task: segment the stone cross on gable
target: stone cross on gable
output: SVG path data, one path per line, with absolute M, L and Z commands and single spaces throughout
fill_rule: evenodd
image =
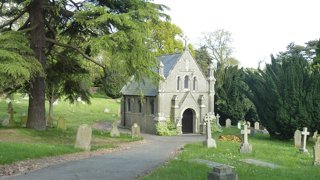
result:
M 248 144 L 248 134 L 250 134 L 250 128 L 249 130 L 246 123 L 244 126 L 244 128 L 245 129 L 241 130 L 241 134 L 245 135 L 244 136 L 244 142 L 242 143 L 247 144 Z
M 306 144 L 307 136 L 311 133 L 307 131 L 307 127 L 304 127 L 302 133 L 301 133 L 303 136 L 303 144 L 301 145 L 303 145 L 301 149 L 299 150 L 306 153 L 309 151 L 306 149 Z

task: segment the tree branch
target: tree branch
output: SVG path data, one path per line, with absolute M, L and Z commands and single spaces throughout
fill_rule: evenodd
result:
M 69 48 L 70 48 L 76 51 L 82 55 L 83 57 L 97 65 L 103 68 L 104 70 L 106 67 L 104 65 L 96 61 L 92 58 L 86 54 L 80 49 L 72 45 L 66 44 L 61 43 L 53 39 L 47 38 L 46 37 L 46 41 L 49 42 L 50 42 L 58 46 Z
M 28 11 L 25 9 L 23 11 L 14 18 L 11 20 L 1 25 L 0 24 L 0 29 L 4 28 L 6 26 L 11 25 L 23 15 Z

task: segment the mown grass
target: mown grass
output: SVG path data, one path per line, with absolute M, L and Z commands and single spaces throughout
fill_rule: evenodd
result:
M 20 127 L 20 118 L 21 114 L 26 113 L 27 109 L 28 100 L 21 97 L 22 96 L 18 94 L 14 96 L 13 104 L 15 115 L 16 127 L 12 128 L 0 127 L 0 164 L 6 164 L 22 160 L 38 158 L 48 156 L 52 156 L 82 151 L 74 148 L 77 128 L 81 124 L 87 124 L 92 125 L 99 122 L 113 121 L 119 119 L 118 110 L 120 105 L 118 100 L 109 99 L 101 95 L 98 96 L 91 99 L 91 104 L 85 104 L 79 103 L 72 105 L 67 102 L 60 100 L 58 104 L 54 106 L 54 119 L 56 120 L 61 116 L 65 117 L 67 124 L 67 130 L 60 130 L 56 128 L 48 128 L 44 131 L 39 131 Z M 121 136 L 117 138 L 112 138 L 109 132 L 106 131 L 93 129 L 91 146 L 91 150 L 95 150 L 103 148 L 112 148 L 117 146 L 121 143 L 139 140 L 141 139 L 132 139 L 129 134 L 121 134 Z M 0 98 L 0 118 L 3 119 L 7 114 L 7 102 L 3 99 Z M 107 113 L 103 112 L 106 107 L 111 111 Z
M 304 179 L 313 180 L 320 179 L 320 166 L 312 166 L 312 149 L 313 143 L 309 143 L 308 146 L 309 154 L 302 154 L 293 145 L 291 141 L 286 141 L 270 140 L 268 135 L 256 134 L 252 136 L 249 136 L 249 142 L 253 147 L 253 152 L 250 154 L 240 154 L 239 151 L 240 143 L 228 141 L 223 141 L 217 140 L 219 135 L 226 134 L 240 135 L 239 129 L 234 128 L 230 129 L 224 129 L 224 133 L 219 133 L 213 134 L 217 144 L 217 148 L 203 148 L 202 143 L 198 143 L 186 145 L 181 154 L 174 160 L 156 170 L 146 177 L 142 178 L 145 180 L 153 179 L 179 179 L 183 180 L 192 179 L 206 179 L 207 173 L 213 170 L 205 165 L 192 162 L 193 159 L 201 159 L 234 166 L 240 180 L 261 179 L 261 180 L 268 179 L 276 180 L 293 179 Z M 242 161 L 244 159 L 249 159 L 249 158 L 271 163 L 281 166 L 280 168 L 276 169 L 248 164 Z

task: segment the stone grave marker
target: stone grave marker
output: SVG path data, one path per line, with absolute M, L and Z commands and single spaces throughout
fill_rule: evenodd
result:
M 28 118 L 28 115 L 24 113 L 25 114 L 21 114 L 20 121 L 20 123 L 21 127 L 26 127 L 27 122 Z
M 218 113 L 216 116 L 216 124 L 218 128 L 221 128 L 221 126 L 219 122 L 220 118 L 220 115 Z
M 14 111 L 13 107 L 12 102 L 9 102 L 8 104 L 8 108 L 9 122 L 8 126 L 11 127 L 13 127 L 15 124 L 14 115 Z
M 241 123 L 242 122 L 238 121 L 237 126 L 238 129 L 241 129 Z
M 65 118 L 60 116 L 57 121 L 57 129 L 67 130 L 65 129 L 67 129 L 66 122 Z
M 83 149 L 87 151 L 90 151 L 91 147 L 92 130 L 92 129 L 89 125 L 85 124 L 83 124 L 79 126 L 77 133 L 75 145 L 75 148 L 78 148 Z
M 249 130 L 251 127 L 251 123 L 248 121 L 246 121 L 246 123 Z
M 118 128 L 119 122 L 120 121 L 114 121 L 112 124 L 112 128 L 110 132 L 110 136 L 113 137 L 120 137 L 120 133 Z
M 139 125 L 137 123 L 133 123 L 135 124 L 131 127 L 131 132 L 132 138 L 137 137 L 141 137 L 141 134 Z
M 298 148 L 301 148 L 301 131 L 297 129 L 294 134 L 294 146 Z
M 244 128 L 245 129 L 241 130 L 241 134 L 243 134 L 243 142 L 240 147 L 240 153 L 251 153 L 252 151 L 252 147 L 248 142 L 248 134 L 250 134 L 250 130 L 248 128 L 246 123 L 244 126 Z
M 234 168 L 226 165 L 220 165 L 213 168 L 213 172 L 209 172 L 207 178 L 207 180 L 237 180 L 238 178 L 238 176 L 234 170 Z
M 9 117 L 4 117 L 1 123 L 1 124 L 3 127 L 7 127 L 9 124 Z
M 53 124 L 54 119 L 50 116 L 48 115 L 46 118 L 46 122 L 48 127 L 53 128 L 54 125 Z
M 306 145 L 307 137 L 310 133 L 307 131 L 307 127 L 304 127 L 302 133 L 301 133 L 303 137 L 302 142 L 302 148 L 300 148 L 300 151 L 306 153 L 309 151 L 306 149 Z
M 260 126 L 259 122 L 255 122 L 254 125 L 254 129 L 256 130 L 260 130 Z
M 211 122 L 213 119 L 213 115 L 212 117 L 210 113 L 207 113 L 204 118 L 203 120 L 206 124 L 206 139 L 203 143 L 204 146 L 208 148 L 214 147 L 215 148 L 216 148 L 216 144 L 215 140 L 212 138 L 211 129 Z
M 227 128 L 231 127 L 231 120 L 230 119 L 226 119 L 225 126 Z
M 318 131 L 316 130 L 313 135 L 312 137 L 313 141 L 315 141 L 316 142 L 318 134 Z
M 109 113 L 110 111 L 110 109 L 106 107 L 103 112 L 105 113 Z
M 316 142 L 313 149 L 314 150 L 313 155 L 313 164 L 316 165 L 320 165 L 320 137 L 317 137 Z

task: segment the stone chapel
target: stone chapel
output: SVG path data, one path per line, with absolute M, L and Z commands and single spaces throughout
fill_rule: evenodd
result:
M 187 49 L 184 52 L 175 54 L 165 55 L 158 57 L 159 63 L 159 67 L 158 71 L 159 75 L 163 77 L 162 81 L 155 83 L 149 79 L 146 79 L 142 82 L 130 81 L 123 87 L 121 91 L 123 95 L 121 102 L 121 125 L 129 128 L 136 122 L 141 128 L 141 132 L 156 134 L 156 124 L 169 120 L 175 122 L 178 133 L 205 133 L 205 126 L 203 122 L 203 118 L 207 112 L 214 113 L 214 89 L 215 79 L 213 73 L 215 67 L 211 64 L 209 67 L 208 76 L 204 75 L 193 57 Z

